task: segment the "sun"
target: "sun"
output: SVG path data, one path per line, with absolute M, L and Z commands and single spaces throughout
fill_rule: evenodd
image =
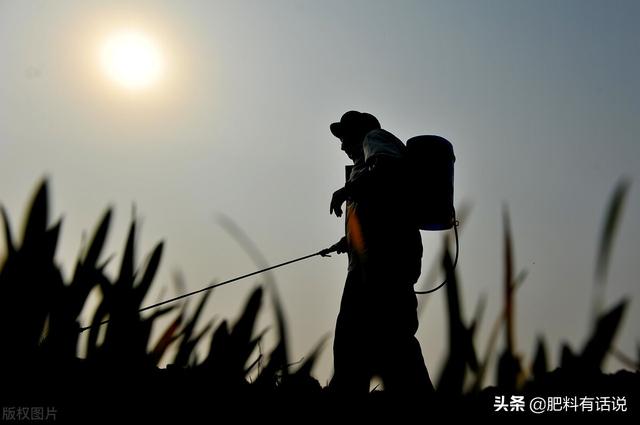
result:
M 152 38 L 143 32 L 135 30 L 122 30 L 114 33 L 107 37 L 102 46 L 100 59 L 103 70 L 110 79 L 126 89 L 135 90 L 140 90 L 152 87 L 161 79 L 165 66 L 163 55 L 159 47 Z

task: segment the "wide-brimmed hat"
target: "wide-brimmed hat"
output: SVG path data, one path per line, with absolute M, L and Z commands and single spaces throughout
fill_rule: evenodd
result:
M 357 132 L 361 132 L 365 134 L 370 131 L 381 128 L 380 124 L 376 117 L 371 114 L 364 112 L 360 112 L 351 110 L 343 114 L 339 122 L 335 122 L 330 125 L 331 132 L 335 137 L 340 138 L 347 134 Z

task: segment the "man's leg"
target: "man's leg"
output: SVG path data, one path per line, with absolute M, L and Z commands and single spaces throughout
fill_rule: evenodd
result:
M 362 286 L 361 273 L 357 271 L 350 271 L 347 276 L 339 313 L 336 324 L 333 349 L 334 357 L 334 375 L 329 386 L 337 392 L 352 395 L 366 395 L 369 390 L 370 376 L 367 355 L 364 349 L 362 294 Z
M 424 395 L 430 395 L 435 392 L 421 351 L 420 345 L 415 335 L 418 328 L 417 301 L 412 285 L 401 282 L 391 280 L 384 283 L 386 287 L 384 292 L 380 294 L 377 303 L 381 312 L 378 326 L 380 334 L 379 347 L 379 369 L 386 391 L 397 393 Z

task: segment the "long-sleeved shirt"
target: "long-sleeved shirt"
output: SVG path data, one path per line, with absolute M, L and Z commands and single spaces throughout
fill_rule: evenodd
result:
M 411 218 L 409 207 L 406 179 L 406 146 L 392 134 L 385 130 L 379 129 L 368 133 L 363 142 L 364 156 L 356 160 L 345 186 L 348 196 L 346 212 L 346 236 L 349 249 L 349 270 L 351 271 L 366 263 L 380 265 L 380 262 L 391 267 L 400 267 L 416 280 L 420 273 L 422 246 L 419 231 Z

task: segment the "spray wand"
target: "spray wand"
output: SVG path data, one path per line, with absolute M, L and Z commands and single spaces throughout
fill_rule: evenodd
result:
M 186 298 L 200 293 L 205 292 L 224 285 L 259 274 L 271 270 L 310 258 L 319 255 L 324 256 L 328 256 L 328 250 L 325 249 L 315 253 L 307 255 L 275 265 L 256 271 L 243 275 L 221 282 L 207 286 L 203 288 L 168 299 L 139 309 L 138 312 L 142 312 L 148 310 Z M 80 328 L 79 332 L 83 332 L 93 327 L 103 325 L 109 322 L 109 318 L 97 324 Z

